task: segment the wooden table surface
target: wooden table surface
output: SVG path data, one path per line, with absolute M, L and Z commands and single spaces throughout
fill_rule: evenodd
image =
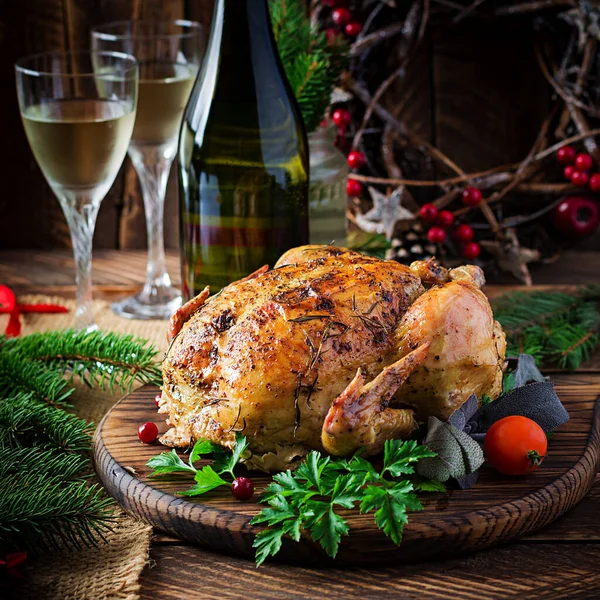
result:
M 141 598 L 149 600 L 160 600 L 219 598 L 404 598 L 455 598 L 479 600 L 485 598 L 600 598 L 600 475 L 589 495 L 569 513 L 546 528 L 509 545 L 468 556 L 421 564 L 372 569 L 315 569 L 269 563 L 257 570 L 251 562 L 193 546 L 159 534 L 154 537 L 150 553 L 151 563 L 142 576 Z M 73 296 L 73 261 L 67 251 L 1 251 L 0 256 L 0 283 L 11 286 L 19 293 L 31 292 Z M 95 253 L 94 276 L 97 295 L 109 298 L 140 287 L 145 271 L 145 253 L 105 251 Z M 553 265 L 544 265 L 534 270 L 534 283 L 548 285 L 569 285 L 600 281 L 600 253 L 576 253 Z M 600 373 L 600 353 L 597 353 L 570 382 L 585 386 Z M 170 255 L 168 261 L 171 274 L 177 276 L 177 256 Z M 490 296 L 507 288 L 489 287 Z

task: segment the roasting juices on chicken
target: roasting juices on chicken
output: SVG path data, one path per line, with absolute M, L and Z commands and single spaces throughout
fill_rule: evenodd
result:
M 481 288 L 484 282 L 482 270 L 472 265 L 446 271 L 434 261 L 418 261 L 409 267 L 332 246 L 305 246 L 287 251 L 271 271 L 266 266 L 210 298 L 208 288 L 181 308 L 172 318 L 169 330 L 170 346 L 163 364 L 164 386 L 159 412 L 168 414 L 169 431 L 160 440 L 167 445 L 185 448 L 201 438 L 232 448 L 237 431 L 246 435 L 253 455 L 248 466 L 269 470 L 280 469 L 313 449 L 344 457 L 363 447 L 367 456 L 380 452 L 386 440 L 409 437 L 419 422 L 433 415 L 445 419 L 471 395 L 497 397 L 501 390 L 505 337 Z

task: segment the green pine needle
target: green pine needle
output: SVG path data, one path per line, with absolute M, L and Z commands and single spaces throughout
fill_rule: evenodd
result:
M 33 395 L 20 394 L 0 400 L 0 447 L 4 448 L 33 447 L 40 446 L 50 449 L 59 449 L 66 453 L 90 451 L 91 446 L 91 434 L 93 426 L 71 414 L 51 406 L 46 405 L 34 399 Z
M 32 334 L 21 339 L 18 347 L 19 353 L 23 354 L 33 361 L 44 364 L 46 369 L 60 373 L 69 373 L 71 377 L 77 376 L 90 387 L 97 386 L 104 390 L 113 390 L 118 387 L 122 392 L 129 391 L 134 382 L 161 385 L 160 369 L 155 361 L 157 352 L 144 340 L 128 335 L 97 331 L 90 333 L 64 330 L 60 331 Z
M 29 361 L 19 350 L 20 346 L 13 343 L 6 343 L 0 349 L 0 397 L 20 392 L 30 394 L 37 400 L 53 405 L 68 406 L 67 399 L 74 391 L 62 377 L 57 377 L 55 373 L 49 372 L 44 366 Z
M 0 551 L 27 551 L 33 553 L 98 544 L 109 527 L 113 516 L 113 501 L 103 496 L 100 486 L 89 484 L 87 473 L 91 472 L 90 456 L 92 425 L 65 411 L 68 397 L 74 392 L 72 381 L 75 376 L 89 385 L 109 389 L 129 390 L 134 383 L 160 383 L 160 368 L 155 361 L 156 351 L 143 340 L 113 333 L 82 333 L 69 330 L 40 333 L 12 340 L 0 336 Z
M 62 475 L 48 476 L 33 473 L 25 475 L 11 475 L 0 479 L 0 547 L 4 551 L 16 548 L 36 554 L 42 551 L 59 550 L 65 548 L 80 548 L 85 545 L 95 545 L 109 528 L 113 518 L 112 500 L 103 497 L 100 485 L 89 485 L 85 482 L 64 482 Z
M 507 335 L 507 355 L 530 354 L 541 364 L 567 369 L 577 369 L 583 361 L 587 360 L 600 341 L 598 334 L 600 319 L 598 304 L 600 297 L 600 286 L 586 286 L 581 288 L 573 295 L 560 292 L 513 292 L 504 295 L 492 303 L 495 317 L 502 325 Z
M 52 476 L 59 472 L 62 479 L 66 481 L 73 480 L 89 467 L 89 462 L 86 456 L 78 454 L 49 450 L 43 447 L 27 447 L 15 448 L 5 447 L 0 450 L 0 480 L 10 475 L 20 475 L 35 474 L 39 476 Z
M 348 43 L 340 36 L 329 44 L 326 34 L 310 24 L 303 0 L 270 0 L 269 4 L 274 34 L 283 66 L 300 108 L 306 128 L 309 133 L 316 130 L 322 120 L 329 105 L 334 86 L 348 62 Z

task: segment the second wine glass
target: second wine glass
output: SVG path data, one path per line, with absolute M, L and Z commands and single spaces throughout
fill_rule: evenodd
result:
M 148 237 L 148 260 L 145 286 L 139 293 L 113 304 L 113 311 L 124 317 L 144 319 L 167 319 L 181 304 L 181 293 L 172 286 L 165 264 L 163 223 L 166 188 L 171 165 L 176 154 L 179 130 L 183 113 L 201 61 L 204 49 L 203 29 L 199 23 L 179 20 L 170 22 L 132 21 L 109 23 L 92 30 L 92 49 L 126 52 L 136 57 L 140 64 L 138 103 L 135 124 L 128 152 L 140 180 L 143 195 Z

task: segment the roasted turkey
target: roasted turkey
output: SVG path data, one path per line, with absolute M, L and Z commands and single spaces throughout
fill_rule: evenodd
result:
M 247 436 L 252 454 L 248 465 L 268 470 L 282 468 L 312 448 L 342 457 L 364 447 L 366 454 L 377 454 L 387 439 L 409 437 L 417 425 L 432 415 L 445 419 L 471 395 L 496 397 L 500 392 L 506 339 L 480 287 L 485 282 L 480 268 L 469 265 L 448 271 L 432 261 L 414 263 L 409 267 L 332 246 L 304 246 L 285 253 L 271 271 L 266 267 L 210 297 L 208 288 L 184 306 L 172 317 L 168 334 L 170 345 L 163 363 L 163 390 L 159 411 L 167 414 L 170 428 L 160 441 L 169 446 L 186 447 L 201 437 L 231 448 L 237 431 Z

